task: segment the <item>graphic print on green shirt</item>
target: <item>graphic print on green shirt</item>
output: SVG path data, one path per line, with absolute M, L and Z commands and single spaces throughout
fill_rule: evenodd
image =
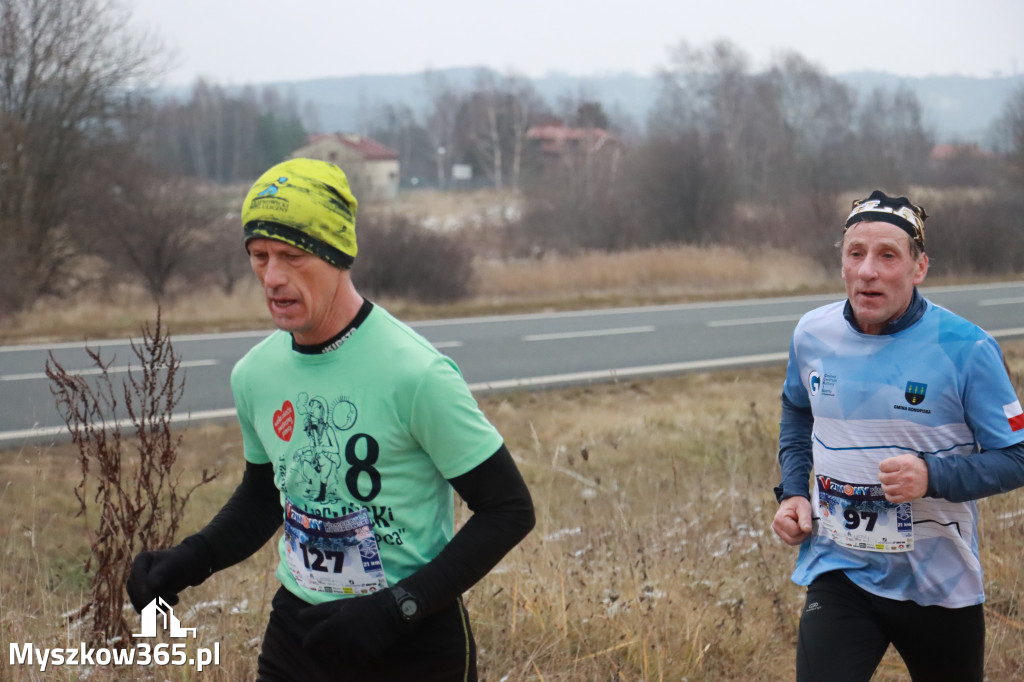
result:
M 387 583 L 393 585 L 435 557 L 454 535 L 454 500 L 448 479 L 464 474 L 483 462 L 502 445 L 502 438 L 484 416 L 454 363 L 408 327 L 377 306 L 339 349 L 322 355 L 305 355 L 292 350 L 290 335 L 278 331 L 252 349 L 232 370 L 232 384 L 248 462 L 273 464 L 283 507 L 287 501 L 304 514 L 331 519 L 365 509 L 370 517 Z M 290 591 L 314 604 L 335 597 L 301 587 L 288 569 L 285 538 L 281 538 L 278 577 Z

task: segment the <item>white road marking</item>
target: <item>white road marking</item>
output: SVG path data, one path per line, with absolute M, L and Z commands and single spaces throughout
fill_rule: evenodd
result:
M 0 346 L 0 353 L 22 351 L 56 350 L 65 349 L 96 348 L 114 346 L 128 346 L 132 343 L 132 339 L 98 339 L 100 340 L 65 342 L 41 343 L 21 345 Z M 272 330 L 265 330 L 261 331 L 248 331 L 207 334 L 174 335 L 170 337 L 172 344 L 180 342 L 222 340 L 227 339 L 263 337 L 269 336 Z
M 984 299 L 978 302 L 978 306 L 1012 305 L 1024 303 L 1024 297 L 1016 297 L 1014 298 L 990 299 Z
M 714 320 L 707 323 L 707 327 L 721 327 L 751 325 L 781 322 L 794 322 L 799 320 L 803 314 L 790 314 L 786 315 L 769 316 L 750 318 L 742 318 L 726 320 Z
M 655 332 L 656 327 L 649 325 L 644 326 L 628 327 L 572 332 L 567 332 L 527 335 L 522 337 L 522 340 L 530 342 L 535 341 L 561 340 L 570 339 L 596 337 L 618 335 Z
M 725 367 L 775 363 L 787 361 L 788 352 L 774 353 L 705 360 L 590 371 L 476 383 L 470 384 L 471 391 L 492 391 L 521 388 L 538 387 L 613 380 L 639 376 L 650 376 L 691 371 L 718 369 Z
M 38 380 L 47 378 L 46 373 L 26 373 L 20 374 L 0 375 L 0 381 Z M 179 364 L 180 368 L 184 368 L 210 366 L 218 364 L 217 360 L 208 359 L 206 360 L 184 361 Z M 73 376 L 91 376 L 103 374 L 103 370 L 96 368 L 73 370 L 68 370 L 67 374 Z M 125 373 L 129 371 L 141 371 L 142 365 L 129 365 L 127 366 L 116 366 L 107 368 L 106 372 L 110 374 L 121 373 Z
M 28 429 L 0 432 L 0 441 L 39 437 L 46 437 L 70 434 L 67 426 L 35 427 Z M 198 421 L 210 419 L 222 419 L 232 417 L 236 415 L 235 407 L 225 409 L 211 410 L 189 413 L 180 413 L 171 415 L 170 419 L 171 423 Z M 130 419 L 121 419 L 111 424 L 121 428 L 134 425 Z

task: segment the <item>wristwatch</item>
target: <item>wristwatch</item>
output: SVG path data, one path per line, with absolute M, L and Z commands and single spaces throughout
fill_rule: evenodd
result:
M 419 609 L 419 605 L 414 596 L 402 587 L 396 585 L 390 589 L 395 601 L 396 605 L 401 616 L 406 622 L 411 622 L 416 616 Z

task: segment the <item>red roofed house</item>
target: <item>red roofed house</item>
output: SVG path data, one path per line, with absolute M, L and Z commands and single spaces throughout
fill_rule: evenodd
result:
M 553 166 L 578 165 L 580 160 L 585 160 L 588 164 L 603 158 L 614 167 L 621 150 L 620 142 L 615 135 L 604 129 L 589 127 L 585 128 L 571 127 L 560 124 L 532 126 L 525 135 L 532 147 L 540 152 L 541 162 L 544 168 L 548 169 Z
M 991 157 L 991 154 L 981 149 L 977 144 L 971 143 L 955 143 L 953 144 L 938 144 L 934 146 L 929 156 L 929 160 L 933 162 L 944 162 L 964 158 L 970 158 L 974 159 Z
M 571 127 L 560 124 L 532 126 L 526 133 L 529 149 L 532 157 L 539 160 L 541 174 L 548 178 L 562 178 L 588 188 L 587 192 L 599 192 L 614 185 L 622 152 L 622 144 L 616 136 L 604 129 L 591 127 Z
M 581 128 L 571 127 L 559 124 L 533 126 L 526 133 L 527 139 L 538 141 L 543 154 L 560 155 L 568 151 L 581 151 L 591 153 L 597 152 L 607 144 L 617 144 L 617 140 L 613 134 L 601 128 Z
M 366 136 L 344 133 L 311 135 L 307 145 L 293 152 L 292 157 L 306 157 L 330 162 L 339 166 L 345 171 L 357 200 L 394 198 L 398 195 L 400 165 L 398 152 Z

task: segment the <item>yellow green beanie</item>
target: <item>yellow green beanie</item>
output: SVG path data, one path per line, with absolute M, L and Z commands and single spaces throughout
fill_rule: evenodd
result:
M 254 238 L 275 239 L 304 250 L 339 268 L 346 269 L 351 266 L 357 253 L 355 220 L 358 203 L 350 188 L 346 175 L 338 166 L 327 162 L 303 158 L 296 158 L 275 165 L 256 180 L 243 203 L 241 214 L 245 243 Z

